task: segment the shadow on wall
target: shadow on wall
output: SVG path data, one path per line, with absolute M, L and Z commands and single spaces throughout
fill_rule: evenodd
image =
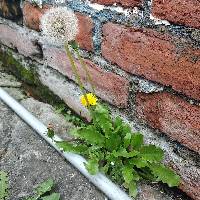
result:
M 0 16 L 4 16 L 3 17 L 8 19 L 17 20 L 21 17 L 22 17 L 22 12 L 20 6 L 20 0 L 0 0 Z

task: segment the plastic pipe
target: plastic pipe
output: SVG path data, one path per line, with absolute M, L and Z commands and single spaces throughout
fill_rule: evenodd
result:
M 20 104 L 6 92 L 1 88 L 0 89 L 0 99 L 12 109 L 17 115 L 33 129 L 44 139 L 53 147 L 63 156 L 76 168 L 86 177 L 110 199 L 113 200 L 129 200 L 133 199 L 131 198 L 122 190 L 115 184 L 105 176 L 103 174 L 99 173 L 95 175 L 90 175 L 83 164 L 87 162 L 86 161 L 82 156 L 72 153 L 70 153 L 62 152 L 50 138 L 46 134 L 48 130 L 46 126 L 35 117 L 29 112 Z M 55 136 L 55 140 L 62 140 L 57 136 Z

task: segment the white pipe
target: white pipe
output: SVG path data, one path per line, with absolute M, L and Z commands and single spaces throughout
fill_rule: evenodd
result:
M 109 198 L 112 200 L 131 200 L 131 198 L 122 190 L 105 176 L 103 174 L 99 173 L 95 175 L 90 175 L 83 164 L 87 161 L 81 156 L 73 153 L 70 153 L 62 152 L 50 138 L 46 135 L 47 131 L 47 127 L 29 112 L 20 104 L 1 88 L 0 89 L 0 99 L 6 104 L 23 120 L 31 127 L 43 138 L 62 155 L 76 168 L 86 177 L 98 188 Z M 56 136 L 55 140 L 61 140 L 60 138 Z

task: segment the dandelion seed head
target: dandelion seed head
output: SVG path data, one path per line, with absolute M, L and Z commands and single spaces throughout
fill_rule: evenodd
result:
M 54 7 L 50 9 L 42 16 L 41 21 L 41 26 L 42 34 L 44 38 L 47 42 L 57 46 L 60 46 L 67 42 L 74 40 L 78 32 L 78 20 L 74 12 L 66 7 Z

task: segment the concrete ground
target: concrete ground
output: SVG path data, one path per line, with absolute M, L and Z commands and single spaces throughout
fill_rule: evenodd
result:
M 55 182 L 55 191 L 60 193 L 63 200 L 103 200 L 107 198 L 99 191 L 84 177 L 52 148 L 43 140 L 12 111 L 0 101 L 0 170 L 3 170 L 9 173 L 10 196 L 9 200 L 20 200 L 32 194 L 34 188 L 40 183 L 49 178 L 53 178 Z M 31 112 L 41 120 L 44 124 L 48 125 L 49 123 L 53 124 L 57 133 L 64 135 L 72 125 L 64 119 L 62 115 L 57 114 L 52 106 L 38 101 L 25 95 L 20 83 L 12 76 L 0 71 L 0 86 L 7 90 L 9 94 L 19 101 Z M 164 190 L 157 184 L 140 183 L 139 186 L 139 194 L 137 198 L 139 200 L 186 200 L 190 199 L 183 195 L 168 189 Z

